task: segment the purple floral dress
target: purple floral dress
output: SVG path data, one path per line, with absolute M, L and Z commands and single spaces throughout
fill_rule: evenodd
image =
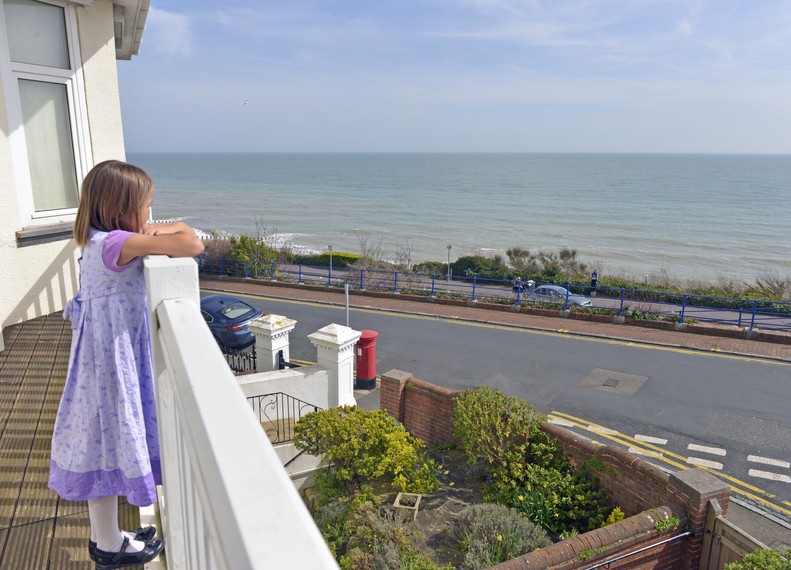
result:
M 124 240 L 133 234 L 119 230 L 108 233 L 92 229 L 80 260 L 80 290 L 64 311 L 64 318 L 71 319 L 73 331 L 68 374 L 53 432 L 49 487 L 67 500 L 90 500 L 108 496 L 126 496 L 129 503 L 138 506 L 150 505 L 156 501 L 155 485 L 161 483 L 160 460 L 150 339 L 142 258 L 137 258 L 125 266 L 118 266 L 117 262 Z

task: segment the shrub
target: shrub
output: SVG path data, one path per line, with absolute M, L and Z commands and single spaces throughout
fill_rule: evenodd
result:
M 460 447 L 465 453 L 470 464 L 482 463 L 491 471 L 491 475 L 502 481 L 518 477 L 525 469 L 530 444 L 529 435 L 538 428 L 545 416 L 517 397 L 503 395 L 501 390 L 483 386 L 472 390 L 468 389 L 455 397 L 452 415 L 454 437 L 460 441 Z
M 516 491 L 510 492 L 502 486 L 494 485 L 492 498 L 498 502 L 515 508 L 546 530 L 555 534 L 560 534 L 576 529 L 585 531 L 595 529 L 605 525 L 605 518 L 610 511 L 605 494 L 598 488 L 596 480 L 591 478 L 583 471 L 572 469 L 568 461 L 559 460 L 554 465 L 542 466 L 535 463 L 528 465 Z
M 729 563 L 725 565 L 725 570 L 791 570 L 791 558 L 788 558 L 776 550 L 772 549 L 761 549 L 750 553 L 744 556 L 740 561 Z
M 388 475 L 392 477 L 392 486 L 399 490 L 421 493 L 431 491 L 437 487 L 437 467 L 434 461 L 428 458 L 424 450 L 424 444 L 410 435 L 407 431 L 383 410 L 370 411 L 354 406 L 346 406 L 307 414 L 296 424 L 294 443 L 297 448 L 314 455 L 325 455 L 333 464 L 333 475 L 342 481 L 351 481 L 359 485 L 363 479 L 373 479 Z
M 480 387 L 460 393 L 454 401 L 453 420 L 453 432 L 471 465 L 479 464 L 488 471 L 484 493 L 488 500 L 515 508 L 548 531 L 558 534 L 576 528 L 591 530 L 602 526 L 611 510 L 607 503 L 605 494 L 598 488 L 597 481 L 584 469 L 574 469 L 555 441 L 539 428 L 544 417 L 520 398 L 504 396 L 499 390 L 487 387 Z
M 277 250 L 267 245 L 265 240 L 260 240 L 248 235 L 241 235 L 240 237 L 230 237 L 230 257 L 235 260 L 241 261 L 270 262 L 277 260 Z
M 454 533 L 466 555 L 461 568 L 468 570 L 487 568 L 550 544 L 549 536 L 543 530 L 518 512 L 501 505 L 489 503 L 467 506 L 459 515 Z

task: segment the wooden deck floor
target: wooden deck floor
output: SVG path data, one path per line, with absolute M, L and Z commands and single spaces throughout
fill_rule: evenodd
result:
M 7 327 L 4 332 L 6 350 L 0 353 L 0 570 L 90 570 L 94 568 L 88 556 L 89 523 L 86 502 L 67 502 L 47 488 L 51 438 L 56 414 L 66 377 L 72 330 L 59 312 Z M 121 500 L 119 511 L 122 528 L 133 529 L 139 527 L 139 510 Z

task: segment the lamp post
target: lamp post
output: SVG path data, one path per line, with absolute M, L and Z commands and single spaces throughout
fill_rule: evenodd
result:
M 328 282 L 328 286 L 331 286 L 332 272 L 332 259 L 333 247 L 330 243 L 330 245 L 328 245 L 329 257 L 329 263 Z
M 452 248 L 452 244 L 448 244 L 447 247 L 448 252 L 447 271 L 447 279 L 449 282 L 451 277 L 450 264 L 450 253 Z

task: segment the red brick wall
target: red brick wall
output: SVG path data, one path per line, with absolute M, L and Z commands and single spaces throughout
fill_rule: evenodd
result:
M 668 507 L 659 507 L 650 511 L 633 516 L 616 523 L 552 545 L 497 565 L 492 569 L 501 570 L 569 570 L 588 567 L 598 562 L 607 560 L 661 541 L 672 536 L 672 532 L 661 534 L 653 529 L 658 519 L 672 516 L 672 510 Z M 681 560 L 684 538 L 680 540 L 664 544 L 619 561 L 610 563 L 607 568 L 670 570 L 678 568 Z
M 678 501 L 668 491 L 671 476 L 623 449 L 610 446 L 598 446 L 589 439 L 577 435 L 556 425 L 545 423 L 542 427 L 543 431 L 557 440 L 559 444 L 570 457 L 574 464 L 587 467 L 590 472 L 597 477 L 612 503 L 619 506 L 627 515 L 633 515 L 656 506 L 672 504 Z
M 680 533 L 682 528 L 688 528 L 695 535 L 652 548 L 642 553 L 611 564 L 609 568 L 668 570 L 674 569 L 694 570 L 699 564 L 707 506 L 710 499 L 716 498 L 726 515 L 729 501 L 729 488 L 715 477 L 697 468 L 670 475 L 620 448 L 596 445 L 592 441 L 552 424 L 544 423 L 541 428 L 556 440 L 577 466 L 586 468 L 597 477 L 612 503 L 618 505 L 629 517 L 617 523 L 584 534 L 499 565 L 500 570 L 535 569 L 567 570 L 587 567 L 596 562 L 650 545 Z M 402 422 L 410 433 L 428 443 L 452 441 L 452 410 L 454 391 L 414 378 L 411 374 L 392 369 L 381 376 L 381 407 Z M 659 518 L 668 518 L 674 514 L 680 517 L 679 529 L 661 534 L 653 529 Z M 597 555 L 580 559 L 580 553 L 586 550 L 602 550 Z

